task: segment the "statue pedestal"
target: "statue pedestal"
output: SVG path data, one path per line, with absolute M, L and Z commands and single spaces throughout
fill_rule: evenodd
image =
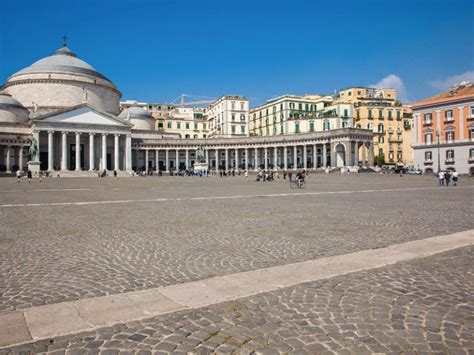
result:
M 28 164 L 28 169 L 33 173 L 31 174 L 37 175 L 40 171 L 40 164 L 42 164 L 38 161 L 29 161 Z
M 208 167 L 207 163 L 194 163 L 194 164 L 193 168 L 195 173 L 200 173 L 202 172 L 203 174 L 207 172 L 208 168 Z

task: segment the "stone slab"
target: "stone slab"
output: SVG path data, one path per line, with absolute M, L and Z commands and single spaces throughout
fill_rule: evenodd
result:
M 65 303 L 61 303 L 35 307 L 25 310 L 24 315 L 30 332 L 33 339 L 40 339 L 48 337 L 84 331 L 91 328 L 92 324 L 80 316 L 78 310 L 72 302 L 67 302 Z
M 154 315 L 163 314 L 180 310 L 185 308 L 185 307 L 171 300 L 162 294 L 159 289 L 152 289 L 148 290 L 132 293 L 127 294 L 126 297 L 133 302 L 134 306 L 139 308 L 149 315 Z
M 12 344 L 20 343 L 32 340 L 30 333 L 29 333 L 27 324 L 24 317 L 23 313 L 16 311 L 17 312 L 6 313 L 0 315 L 0 346 L 6 346 Z

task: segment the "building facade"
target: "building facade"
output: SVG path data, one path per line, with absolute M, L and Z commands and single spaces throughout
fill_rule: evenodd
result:
M 114 170 L 128 174 L 135 170 L 152 169 L 166 172 L 180 168 L 191 168 L 195 160 L 196 148 L 205 147 L 209 169 L 227 168 L 276 168 L 287 169 L 328 167 L 341 167 L 362 164 L 371 164 L 373 158 L 372 131 L 348 127 L 336 122 L 325 130 L 314 129 L 316 132 L 287 134 L 270 137 L 249 137 L 248 126 L 248 100 L 240 96 L 225 96 L 214 102 L 208 110 L 161 107 L 136 102 L 120 103 L 120 93 L 112 82 L 78 57 L 64 44 L 62 48 L 8 78 L 0 92 L 0 171 L 11 173 L 19 169 L 26 170 L 36 166 L 38 170 L 52 173 L 94 175 L 99 171 Z M 359 152 L 363 146 L 369 157 L 360 157 Z M 28 151 L 35 146 L 36 155 Z M 184 124 L 184 128 L 172 124 Z
M 327 106 L 332 104 L 332 98 L 327 96 L 311 95 L 302 96 L 290 95 L 285 95 L 269 100 L 263 105 L 250 109 L 249 132 L 251 136 L 274 136 L 288 134 L 292 134 L 314 132 L 317 130 L 315 120 L 317 113 L 322 111 Z
M 455 170 L 463 174 L 474 174 L 474 85 L 470 83 L 465 83 L 451 88 L 447 91 L 430 98 L 420 101 L 413 106 L 414 128 L 413 141 L 414 163 L 427 173 L 435 173 L 439 170 Z
M 249 108 L 249 102 L 247 98 L 242 96 L 222 96 L 211 104 L 207 110 L 207 118 L 209 133 L 209 137 L 247 137 L 249 134 L 248 128 Z
M 353 108 L 354 127 L 368 129 L 372 131 L 374 135 L 374 153 L 377 157 L 380 163 L 391 165 L 411 165 L 413 161 L 411 150 L 411 107 L 408 105 L 403 105 L 397 100 L 396 91 L 392 89 L 379 89 L 371 88 L 355 87 L 340 91 L 337 95 L 336 102 L 351 104 Z

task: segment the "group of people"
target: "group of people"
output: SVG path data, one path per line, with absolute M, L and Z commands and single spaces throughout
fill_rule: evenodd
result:
M 28 180 L 28 183 L 31 183 L 32 175 L 33 175 L 30 169 L 28 169 L 25 174 Z M 22 172 L 19 168 L 16 172 L 17 182 L 20 183 L 22 175 Z M 39 176 L 39 181 L 42 182 L 42 174 L 40 171 Z
M 452 173 L 451 171 L 439 171 L 438 174 L 439 186 L 449 186 L 451 180 L 452 178 L 453 186 L 457 186 L 457 184 L 459 180 L 459 175 L 457 171 L 453 169 Z

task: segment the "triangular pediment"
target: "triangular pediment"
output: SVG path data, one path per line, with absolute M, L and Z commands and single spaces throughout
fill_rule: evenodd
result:
M 43 123 L 69 124 L 80 125 L 82 124 L 87 125 L 91 125 L 129 127 L 132 125 L 110 114 L 98 111 L 88 106 L 82 106 L 65 111 L 53 113 L 35 119 Z

